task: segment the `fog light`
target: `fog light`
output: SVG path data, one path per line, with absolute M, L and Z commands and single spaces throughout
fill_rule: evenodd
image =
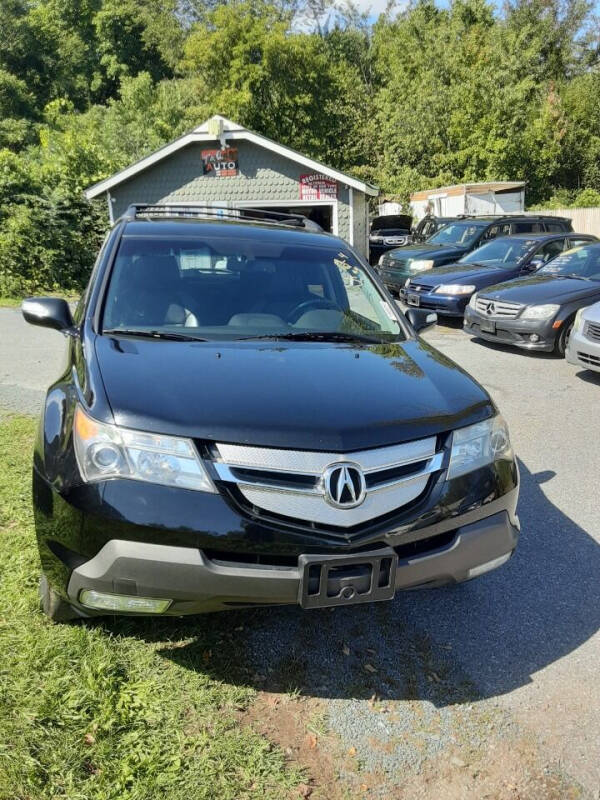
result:
M 540 336 L 536 334 L 531 334 L 529 337 L 530 341 L 536 343 L 540 340 Z
M 124 595 L 99 592 L 92 590 L 84 590 L 80 593 L 79 600 L 82 605 L 91 608 L 108 611 L 120 612 L 128 612 L 149 613 L 156 614 L 165 612 L 172 603 L 171 599 L 154 598 Z
M 508 561 L 512 554 L 512 551 L 490 561 L 486 562 L 468 570 L 468 578 L 473 578 L 483 574 L 499 567 Z

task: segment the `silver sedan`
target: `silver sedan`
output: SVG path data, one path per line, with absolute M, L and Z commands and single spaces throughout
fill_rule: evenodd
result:
M 600 302 L 588 307 L 580 309 L 577 313 L 569 339 L 566 356 L 569 363 L 591 370 L 600 372 Z

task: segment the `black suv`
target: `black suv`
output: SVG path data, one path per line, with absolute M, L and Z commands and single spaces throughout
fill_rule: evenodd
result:
M 572 232 L 571 220 L 564 218 L 527 215 L 528 216 L 472 217 L 458 218 L 441 229 L 422 244 L 392 250 L 384 254 L 379 261 L 378 271 L 389 290 L 397 292 L 404 286 L 407 280 L 424 271 L 455 262 L 468 253 L 499 236 L 526 233 L 558 232 Z
M 407 244 L 411 241 L 412 216 L 408 215 L 383 215 L 374 218 L 371 223 L 369 238 L 369 260 L 371 264 L 376 264 L 382 254 L 393 248 Z
M 157 206 L 131 208 L 109 233 L 73 319 L 66 301 L 54 298 L 26 299 L 22 311 L 29 322 L 63 331 L 68 351 L 66 369 L 47 392 L 34 454 L 33 503 L 42 570 L 41 591 L 43 610 L 57 621 L 111 613 L 178 615 L 236 607 L 289 603 L 308 608 L 390 599 L 396 590 L 471 579 L 506 562 L 518 544 L 518 472 L 505 423 L 487 392 L 460 368 L 417 336 L 417 330 L 436 321 L 435 315 L 415 308 L 402 315 L 366 263 L 341 238 L 305 230 L 301 219 L 278 222 L 211 218 L 209 213 Z

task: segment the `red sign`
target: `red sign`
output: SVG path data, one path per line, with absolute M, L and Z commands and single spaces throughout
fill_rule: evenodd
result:
M 312 174 L 300 175 L 300 200 L 322 200 L 337 199 L 337 182 L 321 174 L 316 173 Z
M 227 147 L 220 149 L 201 150 L 201 155 L 203 163 L 203 175 L 213 175 L 216 177 L 225 177 L 236 176 L 238 173 L 238 151 L 236 147 Z

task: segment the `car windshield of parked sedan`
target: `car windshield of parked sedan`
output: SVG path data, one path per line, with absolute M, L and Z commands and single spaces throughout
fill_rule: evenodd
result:
M 535 244 L 535 240 L 506 237 L 502 237 L 492 241 L 473 251 L 460 259 L 459 263 L 474 264 L 474 263 L 498 268 L 507 263 L 517 263 L 526 256 Z
M 322 246 L 294 244 L 266 237 L 238 238 L 224 232 L 202 238 L 183 238 L 171 239 L 123 237 L 104 300 L 103 332 L 177 339 L 217 339 L 284 338 L 386 342 L 405 340 L 405 330 L 388 301 L 353 254 L 339 243 L 333 242 Z
M 563 253 L 538 271 L 537 275 L 550 275 L 558 277 L 572 277 L 600 281 L 600 243 L 571 249 Z
M 477 239 L 485 225 L 479 225 L 469 222 L 458 222 L 456 223 L 451 223 L 445 226 L 427 240 L 427 244 L 456 245 L 469 245 Z

